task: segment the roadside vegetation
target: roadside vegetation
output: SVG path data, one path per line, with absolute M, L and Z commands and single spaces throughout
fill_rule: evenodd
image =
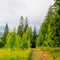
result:
M 42 50 L 44 54 L 51 60 L 60 60 L 60 47 L 53 47 L 55 48 L 47 47 L 41 47 L 40 50 L 41 48 L 41 52 Z
M 18 49 L 10 50 L 6 49 L 8 48 L 2 48 L 4 49 L 0 49 L 0 60 L 29 60 L 31 52 L 31 49 L 23 50 Z

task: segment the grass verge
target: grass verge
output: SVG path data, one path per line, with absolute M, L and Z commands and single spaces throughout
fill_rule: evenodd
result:
M 4 49 L 0 49 L 0 60 L 29 60 L 30 56 L 30 55 L 32 51 L 31 49 L 23 50 L 17 49 L 13 50 L 9 50 L 5 48 Z
M 60 60 L 60 47 L 52 47 L 54 48 L 48 47 L 42 47 L 40 48 L 43 52 L 44 53 L 48 56 L 50 60 Z

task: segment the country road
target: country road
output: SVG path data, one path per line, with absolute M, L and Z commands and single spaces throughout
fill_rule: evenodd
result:
M 47 56 L 39 49 L 37 49 L 33 48 L 32 51 L 31 59 L 29 60 L 49 60 Z

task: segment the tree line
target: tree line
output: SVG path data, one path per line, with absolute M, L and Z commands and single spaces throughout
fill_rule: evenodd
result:
M 28 21 L 28 20 L 27 16 L 25 20 L 23 17 L 22 15 L 19 21 L 19 24 L 16 32 L 15 26 L 14 29 L 11 33 L 9 30 L 8 23 L 6 23 L 3 36 L 1 37 L 0 42 L 0 47 L 14 48 L 19 48 L 23 49 L 26 48 L 35 47 L 36 45 L 36 36 L 37 38 L 36 26 L 34 27 L 34 31 L 31 30 L 33 29 L 29 26 Z
M 15 48 L 23 48 L 21 49 L 27 48 L 31 48 L 32 46 L 32 48 L 45 46 L 46 47 L 60 47 L 60 0 L 53 0 L 55 1 L 53 5 L 51 5 L 45 18 L 44 21 L 41 26 L 40 29 L 39 33 L 37 34 L 36 30 L 36 26 L 34 27 L 34 31 L 32 31 L 31 25 L 30 27 L 28 23 L 28 19 L 27 16 L 25 20 L 23 17 L 24 16 L 21 16 L 17 30 L 17 33 L 15 27 L 13 32 L 9 32 L 8 22 L 7 24 L 6 22 L 6 24 L 3 36 L 0 38 L 0 47 L 4 47 Z
M 60 0 L 53 0 L 55 1 L 53 5 L 51 6 L 50 7 L 44 21 L 41 26 L 40 32 L 38 37 L 37 40 L 36 46 L 38 47 L 41 46 L 45 46 L 56 47 L 60 47 Z

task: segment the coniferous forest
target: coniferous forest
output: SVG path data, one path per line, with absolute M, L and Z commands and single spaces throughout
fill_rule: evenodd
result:
M 55 0 L 54 4 L 50 6 L 45 18 L 43 22 L 40 27 L 39 33 L 37 33 L 37 30 L 35 25 L 33 29 L 34 29 L 33 31 L 31 26 L 29 26 L 29 22 L 28 17 L 24 18 L 25 17 L 21 16 L 19 22 L 17 30 L 15 26 L 12 32 L 11 30 L 10 32 L 9 28 L 8 23 L 6 23 L 3 36 L 0 37 L 0 60 L 60 60 L 60 0 Z M 45 58 L 44 53 L 47 57 Z M 32 54 L 36 54 L 36 56 L 34 55 Z M 45 59 L 43 59 L 44 57 Z M 40 56 L 37 56 L 38 55 Z M 35 57 L 32 57 L 33 56 Z

